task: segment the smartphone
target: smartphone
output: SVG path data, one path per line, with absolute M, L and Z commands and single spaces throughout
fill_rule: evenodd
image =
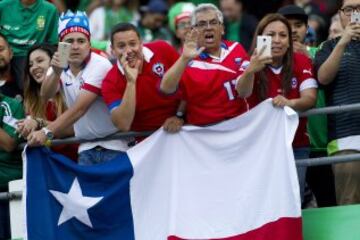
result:
M 70 43 L 64 42 L 59 42 L 58 45 L 58 51 L 60 59 L 60 67 L 63 68 L 67 68 L 68 64 L 68 59 L 70 55 L 71 45 Z
M 356 11 L 353 11 L 351 15 L 351 23 L 356 23 L 360 24 L 360 13 Z
M 262 35 L 257 37 L 257 46 L 256 48 L 259 53 L 263 48 L 265 45 L 265 49 L 262 55 L 265 56 L 271 56 L 271 48 L 272 40 L 271 36 L 266 36 Z

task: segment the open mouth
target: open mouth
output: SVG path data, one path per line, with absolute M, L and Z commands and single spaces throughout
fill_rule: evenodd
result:
M 44 71 L 39 69 L 40 70 L 35 70 L 33 73 L 34 78 L 40 79 L 44 74 Z
M 272 47 L 271 50 L 273 52 L 278 52 L 282 51 L 282 47 Z
M 126 58 L 127 61 L 129 62 L 133 62 L 137 59 L 137 55 L 132 53 L 133 54 L 128 54 Z
M 214 33 L 205 33 L 205 42 L 208 43 L 212 43 L 216 40 L 215 39 Z

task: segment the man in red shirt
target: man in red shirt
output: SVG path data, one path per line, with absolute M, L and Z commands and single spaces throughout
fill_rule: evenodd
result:
M 180 99 L 177 95 L 167 96 L 163 94 L 159 91 L 159 84 L 166 70 L 170 68 L 178 58 L 178 54 L 175 49 L 164 41 L 160 41 L 144 44 L 143 45 L 136 27 L 128 23 L 120 23 L 113 28 L 111 36 L 112 49 L 117 57 L 118 61 L 108 73 L 103 82 L 102 87 L 102 95 L 111 113 L 111 117 L 115 126 L 122 131 L 144 131 L 155 130 L 163 125 L 168 118 L 175 115 Z M 176 119 L 179 125 L 183 125 L 181 119 Z
M 181 56 L 172 68 L 167 71 L 162 80 L 160 89 L 165 93 L 170 94 L 179 91 L 181 92 L 183 99 L 187 101 L 186 116 L 188 123 L 196 125 L 205 125 L 219 122 L 236 116 L 248 110 L 248 105 L 245 99 L 239 98 L 235 90 L 235 82 L 242 64 L 247 64 L 243 60 L 247 58 L 247 54 L 241 45 L 236 42 L 222 41 L 222 35 L 224 34 L 223 19 L 222 13 L 212 4 L 200 4 L 193 12 L 191 18 L 191 23 L 193 28 L 186 40 L 183 52 Z

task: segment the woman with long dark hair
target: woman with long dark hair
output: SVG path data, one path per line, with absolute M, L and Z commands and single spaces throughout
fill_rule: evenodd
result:
M 27 118 L 22 120 L 17 123 L 17 131 L 25 138 L 33 131 L 38 130 L 46 126 L 49 122 L 53 121 L 66 110 L 66 105 L 62 93 L 59 91 L 55 97 L 51 99 L 45 99 L 40 96 L 40 90 L 42 82 L 45 78 L 50 65 L 51 58 L 56 50 L 56 46 L 44 43 L 43 44 L 35 45 L 29 49 L 26 60 L 24 79 L 24 106 Z M 65 155 L 75 160 L 77 159 L 77 144 L 68 146 L 65 151 L 65 146 L 61 146 L 53 147 L 52 149 Z M 74 134 L 73 129 L 69 129 L 66 136 L 71 136 Z
M 280 107 L 288 106 L 297 111 L 304 111 L 314 106 L 316 100 L 317 84 L 312 69 L 312 62 L 307 56 L 293 52 L 293 44 L 291 36 L 291 28 L 286 18 L 279 14 L 267 14 L 259 23 L 256 30 L 252 46 L 253 51 L 249 64 L 243 65 L 243 73 L 239 76 L 236 87 L 240 97 L 250 97 L 251 101 L 257 103 L 268 98 L 272 98 L 273 106 Z M 306 132 L 306 118 L 301 118 L 299 126 L 293 144 L 295 159 L 308 158 L 309 154 L 309 139 Z M 271 46 L 271 56 L 267 56 L 263 55 L 264 49 L 256 49 L 255 45 L 257 37 L 262 35 L 271 36 L 272 41 Z M 303 199 L 306 169 L 305 167 L 298 167 L 298 172 L 301 196 Z

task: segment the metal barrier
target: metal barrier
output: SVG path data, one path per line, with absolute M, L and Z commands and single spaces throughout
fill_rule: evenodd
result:
M 340 113 L 354 111 L 360 111 L 360 103 L 355 104 L 343 105 L 335 106 L 320 108 L 314 108 L 304 112 L 300 112 L 299 115 L 300 117 L 304 117 L 313 115 L 330 114 Z
M 11 192 L 13 193 L 7 192 L 0 192 L 0 201 L 7 200 L 5 201 L 20 199 L 22 198 L 22 193 L 21 191 L 17 191 L 15 192 Z
M 147 131 L 145 132 L 121 132 L 105 137 L 106 138 L 101 138 L 89 140 L 81 139 L 74 137 L 72 137 L 64 139 L 56 139 L 52 141 L 52 145 L 54 146 L 64 144 L 82 143 L 87 142 L 92 142 L 104 140 L 110 140 L 128 137 L 138 137 L 151 135 L 152 131 Z M 329 114 L 333 114 L 352 111 L 360 111 L 360 103 L 356 104 L 342 105 L 336 106 L 310 109 L 310 110 L 304 112 L 300 112 L 299 115 L 301 117 L 305 117 L 315 115 Z M 23 143 L 18 146 L 18 149 L 23 149 L 25 145 L 25 143 Z
M 297 166 L 313 166 L 333 164 L 354 161 L 360 161 L 360 153 L 358 154 L 351 154 L 344 156 L 335 156 L 329 157 L 313 158 L 297 160 L 296 163 Z M 77 143 L 92 142 L 102 140 L 109 140 L 129 137 L 148 136 L 153 132 L 149 131 L 147 132 L 123 132 L 114 134 L 109 136 L 105 138 L 98 139 L 88 140 L 81 139 L 74 137 L 63 139 L 56 139 L 52 141 L 52 145 L 68 144 Z M 338 106 L 319 108 L 315 109 L 311 109 L 307 111 L 299 113 L 299 117 L 304 117 L 308 116 L 324 114 L 332 114 L 353 111 L 360 111 L 360 103 L 358 104 L 342 105 Z M 0 193 L 0 200 L 7 200 L 21 197 L 21 192 L 19 193 Z M 24 149 L 25 143 L 19 145 L 18 149 Z

